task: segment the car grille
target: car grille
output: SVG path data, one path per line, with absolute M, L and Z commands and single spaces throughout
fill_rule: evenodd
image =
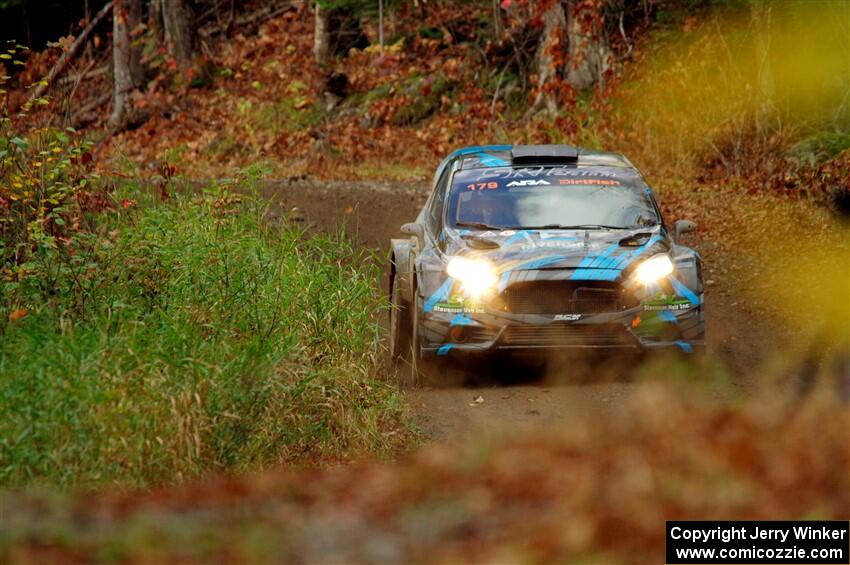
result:
M 519 314 L 594 314 L 618 311 L 620 304 L 620 289 L 617 283 L 602 281 L 591 283 L 583 281 L 557 280 L 555 281 L 532 281 L 513 284 L 502 293 L 502 300 L 508 312 Z
M 469 326 L 467 329 L 467 337 L 465 341 L 471 343 L 477 343 L 491 341 L 496 337 L 497 329 L 492 327 L 478 326 Z
M 543 326 L 510 326 L 505 329 L 502 338 L 502 345 L 509 346 L 560 346 L 564 347 L 575 346 L 629 346 L 633 344 L 622 325 L 616 324 L 552 324 Z

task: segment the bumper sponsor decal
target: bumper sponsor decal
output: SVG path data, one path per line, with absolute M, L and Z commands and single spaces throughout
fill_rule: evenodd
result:
M 657 292 L 651 298 L 642 302 L 645 311 L 671 311 L 686 310 L 691 307 L 691 303 L 689 299 L 665 294 L 662 292 Z

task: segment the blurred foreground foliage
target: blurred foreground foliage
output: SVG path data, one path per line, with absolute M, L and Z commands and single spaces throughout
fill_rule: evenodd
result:
M 649 563 L 663 560 L 665 519 L 845 519 L 850 500 L 848 409 L 825 387 L 816 389 L 802 402 L 773 394 L 769 386 L 745 402 L 719 401 L 684 384 L 703 377 L 690 368 L 680 387 L 651 377 L 617 411 L 574 414 L 559 429 L 502 438 L 480 438 L 456 446 L 431 446 L 394 465 L 365 464 L 321 471 L 271 472 L 246 478 L 223 478 L 197 485 L 136 494 L 109 492 L 82 499 L 48 492 L 6 495 L 0 503 L 14 510 L 0 529 L 0 558 L 8 562 L 47 562 L 55 560 L 157 562 L 368 562 Z M 661 363 L 653 367 L 659 376 L 683 372 L 676 367 Z M 825 377 L 835 368 L 823 368 Z

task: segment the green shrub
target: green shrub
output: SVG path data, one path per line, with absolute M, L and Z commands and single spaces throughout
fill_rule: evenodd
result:
M 414 125 L 433 115 L 440 107 L 443 95 L 449 95 L 455 85 L 441 74 L 432 79 L 423 79 L 419 77 L 415 77 L 409 81 L 402 90 L 403 94 L 410 97 L 409 102 L 400 107 L 391 120 L 392 125 L 399 126 L 405 126 Z
M 342 236 L 308 238 L 291 228 L 270 226 L 263 222 L 264 209 L 256 199 L 213 188 L 202 195 L 174 196 L 169 204 L 124 200 L 118 211 L 103 214 L 100 226 L 81 247 L 43 254 L 42 261 L 34 261 L 29 284 L 14 289 L 29 315 L 6 324 L 0 354 L 0 485 L 21 485 L 39 481 L 84 486 L 102 483 L 144 485 L 171 482 L 208 471 L 252 469 L 282 460 L 390 453 L 405 441 L 406 413 L 394 387 L 373 378 L 378 357 L 378 333 L 374 313 L 381 305 L 376 263 L 353 249 Z M 150 201 L 141 191 L 132 196 Z
M 260 105 L 252 115 L 253 124 L 258 128 L 276 134 L 286 132 L 290 133 L 317 125 L 325 116 L 325 111 L 320 101 L 311 101 L 297 89 L 290 89 L 290 94 L 281 98 L 277 102 Z
M 15 130 L 8 117 L 0 116 L 0 279 L 3 283 L 0 306 L 0 331 L 11 310 L 17 306 L 13 289 L 32 271 L 38 269 L 36 263 L 46 254 L 53 255 L 61 247 L 69 249 L 80 243 L 75 238 L 87 229 L 87 213 L 98 211 L 111 204 L 97 175 L 89 169 L 87 151 L 90 144 L 71 129 L 64 131 L 46 127 L 29 131 L 26 135 Z M 41 280 L 42 284 L 49 284 L 49 280 Z
M 838 132 L 822 131 L 803 139 L 790 148 L 786 153 L 786 157 L 794 161 L 799 165 L 812 167 L 816 166 L 833 158 L 850 147 L 850 134 Z

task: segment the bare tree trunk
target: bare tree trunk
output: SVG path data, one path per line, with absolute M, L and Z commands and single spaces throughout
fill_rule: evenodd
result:
M 567 30 L 569 37 L 569 44 L 566 80 L 575 89 L 582 90 L 602 82 L 605 72 L 610 68 L 612 55 L 605 32 L 604 7 L 604 0 L 570 0 L 567 21 Z
M 775 86 L 770 58 L 770 46 L 771 38 L 770 31 L 772 15 L 772 7 L 763 0 L 751 0 L 750 4 L 751 10 L 751 20 L 754 31 L 754 38 L 758 86 L 758 103 L 755 114 L 756 127 L 760 141 L 764 139 L 769 128 L 769 121 L 775 98 Z
M 536 65 L 537 80 L 536 89 L 537 93 L 530 112 L 536 111 L 543 108 L 552 115 L 558 110 L 557 94 L 554 89 L 559 72 L 559 62 L 562 58 L 560 54 L 564 40 L 566 25 L 564 10 L 560 0 L 550 0 L 543 15 L 544 29 L 536 54 L 537 58 Z
M 193 62 L 195 41 L 195 19 L 193 11 L 187 0 L 162 0 L 161 4 L 165 35 L 170 53 L 182 70 L 191 66 Z
M 142 9 L 142 0 L 125 0 L 123 3 L 127 13 L 126 19 L 127 23 L 130 43 L 129 48 L 129 65 L 132 84 L 132 88 L 138 88 L 142 86 L 144 82 L 144 69 L 142 63 L 141 35 L 143 30 L 142 21 L 143 10 Z
M 384 51 L 384 27 L 383 4 L 383 0 L 378 0 L 379 16 L 379 40 L 380 54 L 383 55 Z
M 141 17 L 141 0 L 115 0 L 113 11 L 113 62 L 114 76 L 113 99 L 113 111 L 107 124 L 111 130 L 117 131 L 125 128 L 129 122 L 131 114 L 130 95 L 133 90 L 141 85 L 142 79 L 142 70 L 138 47 L 133 46 L 132 32 L 139 24 Z
M 313 50 L 316 63 L 323 66 L 327 64 L 329 53 L 330 36 L 329 11 L 327 7 L 322 7 L 318 0 L 315 4 L 314 46 Z
M 165 36 L 163 20 L 163 0 L 151 0 L 149 4 L 148 17 L 148 28 L 151 30 L 155 44 L 158 45 L 162 44 L 165 40 Z

